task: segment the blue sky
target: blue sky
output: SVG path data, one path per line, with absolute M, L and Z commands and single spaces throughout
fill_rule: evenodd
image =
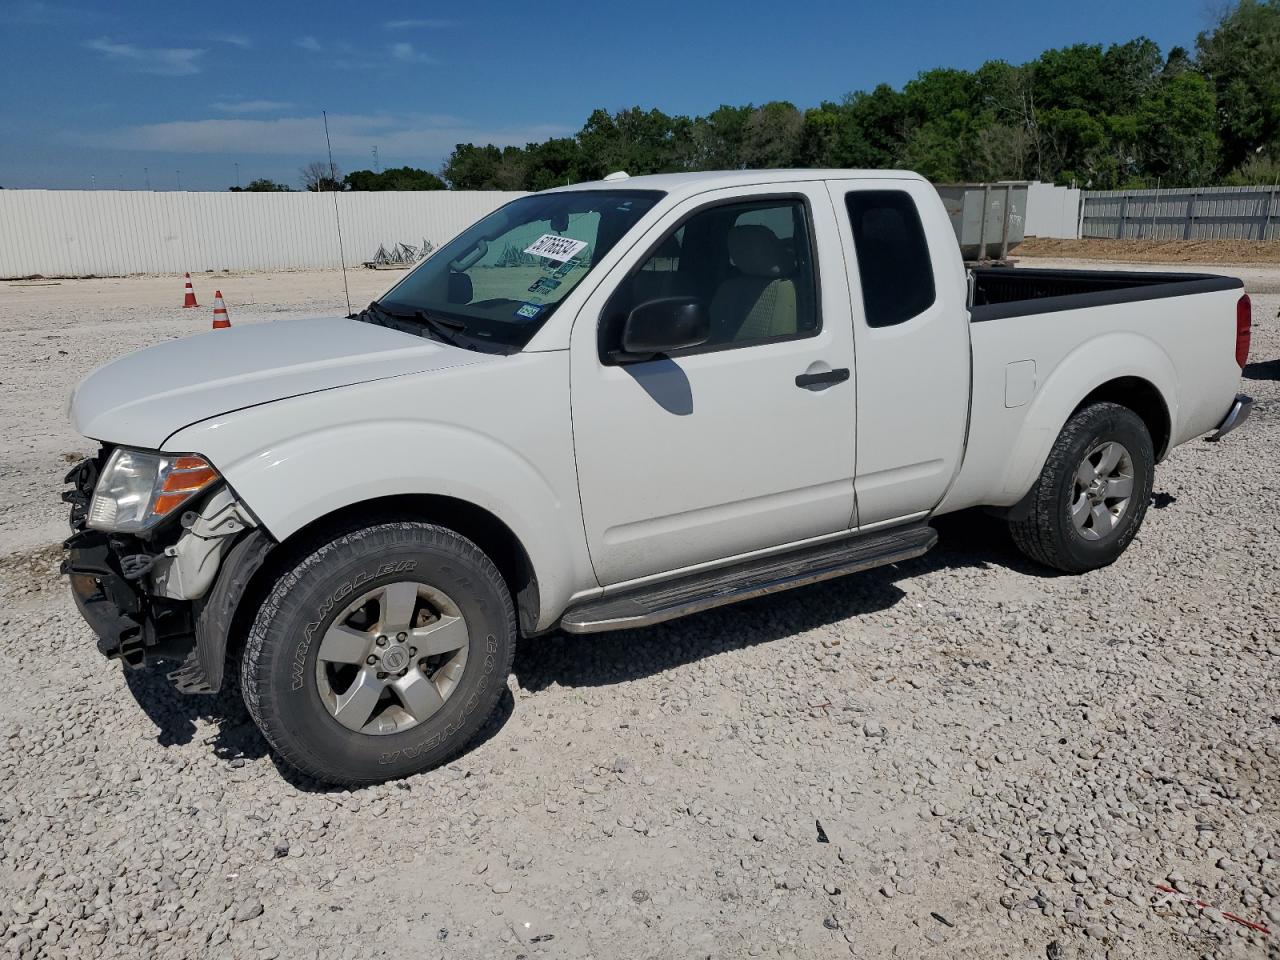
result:
M 329 113 L 335 160 L 343 170 L 370 168 L 375 144 L 383 167 L 409 164 L 435 170 L 457 141 L 520 143 L 576 132 L 593 107 L 656 106 L 670 113 L 703 113 L 720 105 L 787 99 L 802 107 L 884 82 L 899 86 L 920 71 L 937 66 L 975 67 L 988 58 L 1024 62 L 1048 47 L 1149 36 L 1165 48 L 1192 44 L 1208 18 L 1206 0 L 1078 0 L 1070 5 L 1029 1 L 990 8 L 944 0 L 892 0 L 609 2 L 338 3 L 321 0 L 299 5 L 228 0 L 209 3 L 0 0 L 0 179 L 4 187 L 176 189 L 221 189 L 240 181 L 266 176 L 296 186 L 298 166 L 325 157 L 321 109 Z

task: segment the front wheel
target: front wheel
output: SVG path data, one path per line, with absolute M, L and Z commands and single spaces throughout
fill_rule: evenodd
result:
M 1030 494 L 1030 512 L 1022 519 L 1008 522 L 1015 543 L 1025 554 L 1044 565 L 1077 574 L 1113 563 L 1137 534 L 1151 498 L 1155 458 L 1151 437 L 1143 421 L 1131 409 L 1109 402 L 1096 402 L 1077 411 L 1061 431 Z
M 471 542 L 446 528 L 418 522 L 391 522 L 352 532 L 330 541 L 281 575 L 261 607 L 251 629 L 242 660 L 242 689 L 250 714 L 280 757 L 303 773 L 334 785 L 357 786 L 407 776 L 442 764 L 463 750 L 491 715 L 503 691 L 515 650 L 516 624 L 510 593 L 492 561 Z

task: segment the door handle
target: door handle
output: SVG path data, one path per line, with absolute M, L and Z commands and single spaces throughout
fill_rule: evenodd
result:
M 795 382 L 798 387 L 805 388 L 818 385 L 831 385 L 840 383 L 849 379 L 851 371 L 847 368 L 837 368 L 829 371 L 821 372 L 800 374 L 795 377 Z

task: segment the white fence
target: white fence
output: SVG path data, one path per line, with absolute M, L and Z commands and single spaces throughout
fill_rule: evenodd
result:
M 223 270 L 338 267 L 340 262 L 333 203 L 337 197 L 346 261 L 349 266 L 372 258 L 379 245 L 441 243 L 520 193 L 447 191 L 324 193 L 277 193 L 0 190 L 0 279 L 35 275 L 66 277 Z
M 1097 191 L 1085 193 L 1082 222 L 1084 237 L 1169 240 L 1174 239 L 1229 239 L 1280 240 L 1280 188 L 1273 187 L 1212 187 L 1148 190 Z
M 256 269 L 325 268 L 341 265 L 333 204 L 336 195 L 347 265 L 356 265 L 372 257 L 380 245 L 428 241 L 437 246 L 520 193 L 447 191 L 314 193 L 152 192 L 140 191 L 0 190 L 0 279 L 35 275 L 66 277 Z M 1052 237 L 1076 237 L 1080 192 L 1033 182 L 1028 193 L 1026 234 Z

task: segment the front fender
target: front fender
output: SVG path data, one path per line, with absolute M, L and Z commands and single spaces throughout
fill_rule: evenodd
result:
M 1164 349 L 1151 338 L 1132 332 L 1117 332 L 1094 337 L 1063 357 L 1050 373 L 1031 404 L 1003 477 L 1001 500 L 1007 503 L 1015 502 L 1029 490 L 1042 469 L 1054 442 L 1072 413 L 1085 397 L 1104 384 L 1123 377 L 1136 377 L 1150 382 L 1159 392 L 1169 413 L 1173 437 L 1178 431 L 1177 376 L 1173 362 Z
M 282 541 L 312 522 L 352 505 L 388 496 L 424 494 L 455 498 L 490 512 L 516 535 L 532 563 L 540 598 L 539 629 L 548 626 L 574 593 L 597 586 L 585 546 L 569 423 L 567 379 L 557 367 L 564 357 L 546 355 L 474 367 L 469 371 L 392 379 L 275 402 L 194 424 L 169 437 L 164 449 L 198 452 L 207 457 L 274 538 Z

